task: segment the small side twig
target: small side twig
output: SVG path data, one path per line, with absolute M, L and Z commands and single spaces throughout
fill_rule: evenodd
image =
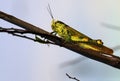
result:
M 18 33 L 23 34 L 30 33 L 30 31 L 22 29 L 12 28 L 6 28 L 0 27 L 0 32 L 1 32 L 14 33 Z
M 22 34 L 30 34 L 31 32 L 27 30 L 14 28 L 6 28 L 0 27 L 0 32 L 5 32 L 9 34 L 12 34 L 14 36 L 20 37 L 31 40 L 35 42 L 39 42 L 39 40 L 34 39 L 36 38 L 29 37 L 25 35 Z M 48 40 L 43 42 L 46 44 L 55 44 L 53 43 Z
M 104 27 L 115 30 L 120 31 L 120 26 L 116 26 L 111 24 L 103 23 L 101 23 Z
M 78 81 L 81 81 L 75 77 L 71 77 L 70 75 L 66 73 L 66 76 L 71 79 Z

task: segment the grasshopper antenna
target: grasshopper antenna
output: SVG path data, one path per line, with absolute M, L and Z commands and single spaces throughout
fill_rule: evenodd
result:
M 47 9 L 52 19 L 54 19 L 52 12 L 52 11 L 49 4 L 48 5 Z

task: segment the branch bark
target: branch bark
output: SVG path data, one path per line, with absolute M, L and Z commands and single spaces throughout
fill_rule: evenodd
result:
M 72 43 L 66 42 L 62 39 L 56 36 L 55 36 L 44 30 L 31 24 L 17 18 L 13 16 L 8 14 L 1 11 L 0 12 L 0 18 L 11 23 L 16 25 L 30 32 L 31 34 L 38 35 L 47 39 L 51 41 L 57 45 L 68 49 L 82 55 L 95 60 L 106 64 L 116 68 L 120 69 L 120 57 L 114 55 L 110 55 L 102 54 L 98 52 L 92 50 L 80 48 L 79 46 Z M 106 48 L 108 47 L 104 46 L 102 47 Z

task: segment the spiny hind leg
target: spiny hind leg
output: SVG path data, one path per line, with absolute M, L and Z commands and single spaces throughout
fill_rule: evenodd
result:
M 84 43 L 89 42 L 89 38 L 81 38 L 77 36 L 71 36 L 71 41 L 78 43 L 76 42 L 80 43 Z
M 99 40 L 93 40 L 86 37 L 81 37 L 75 36 L 71 36 L 71 41 L 75 42 L 76 43 L 89 43 L 93 44 L 91 43 L 99 45 L 103 45 L 103 44 L 102 40 L 98 39 Z
M 94 44 L 99 45 L 103 45 L 103 44 L 102 40 L 98 39 L 96 40 L 88 39 L 84 39 L 83 38 L 84 42 Z

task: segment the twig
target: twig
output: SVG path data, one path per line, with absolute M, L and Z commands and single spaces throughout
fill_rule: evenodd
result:
M 70 75 L 66 73 L 66 76 L 68 76 L 68 78 L 78 81 L 81 81 L 75 77 L 71 77 Z
M 31 32 L 31 34 L 33 34 L 38 35 L 47 39 L 51 41 L 57 45 L 61 46 L 77 53 L 83 55 L 87 57 L 95 60 L 106 64 L 116 68 L 120 69 L 120 57 L 118 57 L 114 55 L 110 55 L 102 54 L 99 52 L 92 50 L 82 48 L 77 45 L 74 44 L 69 42 L 66 42 L 62 39 L 58 37 L 53 35 L 46 31 L 28 23 L 13 16 L 5 13 L 1 11 L 0 12 L 0 18 L 11 23 L 23 28 L 26 30 Z M 102 49 L 106 49 L 109 47 L 103 46 L 102 45 Z
M 103 23 L 101 23 L 104 27 L 112 29 L 119 31 L 120 31 L 120 26 L 116 26 L 111 24 Z
M 19 34 L 31 33 L 30 31 L 22 29 L 12 28 L 6 28 L 0 27 L 0 32 L 1 32 L 14 33 L 21 33 Z
M 75 60 L 70 60 L 65 62 L 60 65 L 60 67 L 64 68 L 65 67 L 70 66 L 74 66 L 74 65 L 79 63 L 87 59 L 86 57 L 79 57 L 77 58 L 73 59 Z
M 39 40 L 37 40 L 34 38 L 29 37 L 25 35 L 22 34 L 27 34 L 28 33 L 29 34 L 33 32 L 31 32 L 26 30 L 14 28 L 6 28 L 0 27 L 0 32 L 5 32 L 11 34 L 15 36 L 20 37 L 31 40 L 35 42 L 39 42 Z M 48 40 L 43 42 L 46 44 L 55 44 L 53 43 Z

